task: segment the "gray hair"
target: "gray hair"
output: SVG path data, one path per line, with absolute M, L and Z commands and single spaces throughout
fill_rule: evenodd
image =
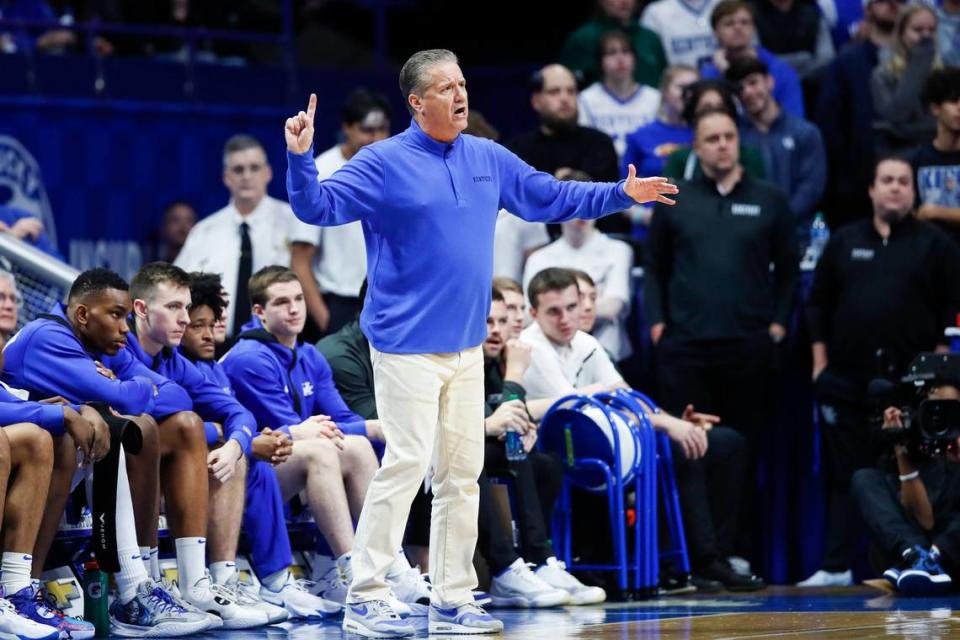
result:
M 223 157 L 224 167 L 227 163 L 227 158 L 230 154 L 255 148 L 267 153 L 266 152 L 261 142 L 256 138 L 247 134 L 235 134 L 226 141 L 223 151 Z
M 13 289 L 18 300 L 18 308 L 21 297 L 20 291 L 18 287 L 16 279 L 13 273 L 0 266 L 0 280 L 8 280 L 10 284 Z
M 426 71 L 437 64 L 447 62 L 458 63 L 458 58 L 452 51 L 445 49 L 432 49 L 416 52 L 406 61 L 401 69 L 399 77 L 399 86 L 404 99 L 404 104 L 413 116 L 413 110 L 409 103 L 409 96 L 413 94 L 421 96 L 426 88 Z

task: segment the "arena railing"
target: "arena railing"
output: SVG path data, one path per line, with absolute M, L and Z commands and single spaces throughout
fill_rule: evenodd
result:
M 65 300 L 66 295 L 79 272 L 69 265 L 7 234 L 0 234 L 0 265 L 12 273 L 16 279 L 21 298 L 18 323 L 20 326 L 34 319 L 39 314 L 48 312 L 55 303 Z

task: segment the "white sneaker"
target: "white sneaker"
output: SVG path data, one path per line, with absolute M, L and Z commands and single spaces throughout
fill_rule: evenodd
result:
M 824 587 L 853 586 L 853 581 L 852 570 L 848 570 L 843 572 L 830 572 L 823 570 L 818 570 L 807 579 L 797 583 L 796 587 Z
M 18 614 L 14 605 L 5 599 L 0 598 L 0 637 L 7 638 L 13 637 L 19 640 L 57 640 L 61 632 L 55 627 L 38 623 Z
M 553 607 L 567 604 L 570 600 L 570 595 L 566 590 L 553 587 L 534 574 L 522 558 L 519 558 L 498 576 L 492 578 L 491 582 L 490 593 L 492 600 L 491 607 L 519 607 L 540 608 Z
M 223 585 L 230 590 L 238 604 L 242 607 L 250 607 L 258 610 L 266 615 L 270 625 L 287 620 L 290 616 L 289 612 L 282 607 L 266 602 L 261 598 L 259 589 L 252 584 L 241 581 L 239 572 L 235 572 Z
M 160 587 L 171 597 L 175 604 L 189 612 L 199 613 L 207 617 L 208 625 L 207 631 L 223 628 L 224 622 L 222 618 L 218 615 L 201 610 L 183 598 L 177 582 L 164 579 L 160 582 Z
M 400 550 L 396 561 L 386 576 L 386 580 L 396 598 L 410 611 L 410 615 L 419 617 L 428 615 L 432 588 L 426 576 L 421 574 L 418 568 L 411 567 L 402 550 Z M 406 617 L 397 606 L 393 607 L 402 617 Z
M 347 592 L 352 581 L 352 572 L 349 554 L 345 554 L 336 560 L 335 564 L 315 583 L 315 588 L 310 591 L 324 599 L 338 603 L 342 605 L 346 603 Z
M 750 562 L 743 557 L 735 556 L 731 556 L 727 558 L 728 563 L 735 573 L 744 576 L 750 576 L 754 575 Z
M 212 580 L 209 571 L 191 587 L 181 592 L 185 601 L 202 611 L 219 616 L 223 621 L 224 629 L 245 629 L 267 625 L 269 621 L 267 614 L 252 607 L 243 607 L 238 604 L 231 590 L 223 585 L 216 584 Z
M 315 586 L 313 582 L 304 580 L 296 580 L 288 571 L 286 581 L 279 591 L 274 591 L 262 583 L 259 593 L 260 597 L 267 603 L 284 608 L 292 618 L 302 619 L 330 617 L 340 612 L 342 608 L 341 604 L 327 600 L 312 594 L 311 591 Z
M 606 601 L 606 593 L 602 587 L 585 585 L 574 576 L 566 571 L 565 564 L 552 557 L 547 559 L 546 563 L 535 571 L 535 575 L 548 585 L 557 589 L 563 590 L 570 594 L 570 604 L 577 605 L 597 604 Z
M 415 635 L 417 629 L 399 617 L 399 614 L 392 608 L 389 602 L 382 600 L 373 600 L 364 602 L 346 605 L 342 625 L 342 631 L 370 638 L 388 638 L 407 637 Z

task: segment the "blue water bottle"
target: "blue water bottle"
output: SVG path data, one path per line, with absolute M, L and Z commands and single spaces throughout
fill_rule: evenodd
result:
M 810 231 L 810 256 L 814 265 L 818 262 L 830 238 L 830 233 L 822 213 L 817 213 L 811 226 Z
M 518 432 L 509 429 L 505 432 L 505 445 L 506 459 L 509 461 L 518 461 L 525 460 L 527 456 L 521 436 Z M 519 396 L 514 393 L 504 397 L 504 402 L 519 399 Z

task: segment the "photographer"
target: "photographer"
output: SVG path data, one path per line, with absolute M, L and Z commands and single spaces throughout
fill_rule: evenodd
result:
M 952 584 L 950 574 L 960 568 L 960 467 L 957 463 L 957 433 L 960 429 L 960 356 L 937 357 L 937 359 L 953 366 L 935 371 L 932 378 L 921 387 L 916 405 L 903 408 L 888 406 L 883 413 L 882 436 L 891 444 L 892 455 L 878 468 L 858 470 L 853 476 L 851 490 L 873 539 L 889 568 L 882 575 L 905 595 L 928 595 L 948 590 Z M 908 375 L 906 385 L 914 386 Z
M 808 326 L 812 344 L 812 374 L 818 399 L 827 500 L 826 553 L 820 570 L 800 586 L 840 586 L 852 584 L 851 562 L 855 512 L 849 493 L 850 478 L 855 470 L 873 465 L 880 450 L 869 427 L 867 384 L 876 375 L 897 379 L 917 352 L 946 350 L 944 329 L 953 325 L 960 305 L 960 254 L 945 234 L 911 215 L 915 195 L 912 169 L 906 161 L 889 155 L 877 162 L 869 191 L 873 217 L 843 227 L 833 234 L 818 263 L 807 307 Z

